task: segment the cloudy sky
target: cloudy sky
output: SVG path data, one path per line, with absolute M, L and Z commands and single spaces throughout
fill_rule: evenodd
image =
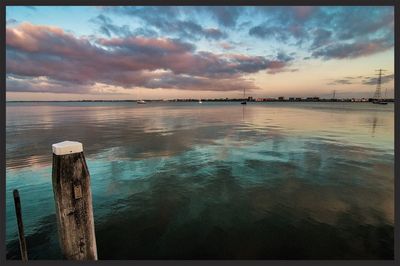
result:
M 382 80 L 383 94 L 387 88 L 387 96 L 393 96 L 394 48 L 394 7 L 182 7 L 6 7 L 6 80 L 7 100 L 63 100 L 86 99 L 152 99 L 242 97 L 244 87 L 247 94 L 256 97 L 299 96 L 311 96 L 330 97 L 335 89 L 337 97 L 372 97 L 376 86 L 376 69 L 382 68 L 386 70 Z

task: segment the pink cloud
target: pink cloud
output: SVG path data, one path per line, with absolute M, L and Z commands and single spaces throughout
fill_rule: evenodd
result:
M 244 75 L 270 69 L 281 69 L 288 63 L 268 59 L 264 57 L 239 54 L 216 54 L 208 52 L 196 52 L 193 45 L 176 39 L 160 38 L 151 38 L 132 36 L 124 38 L 96 39 L 90 41 L 85 38 L 79 37 L 55 27 L 39 26 L 27 23 L 23 23 L 6 29 L 6 41 L 7 49 L 6 66 L 7 74 L 26 78 L 45 77 L 51 82 L 67 82 L 81 86 L 85 85 L 89 86 L 95 83 L 101 83 L 131 88 L 139 86 L 151 88 L 158 87 L 168 87 L 180 89 L 198 89 L 235 90 L 240 89 L 235 84 L 245 85 L 256 89 L 254 85 L 242 79 Z M 159 74 L 158 70 L 168 71 L 168 76 Z M 7 90 L 13 90 L 12 83 L 7 83 Z M 154 78 L 165 83 L 154 82 Z M 65 86 L 69 89 L 73 86 Z
M 318 7 L 310 6 L 295 6 L 297 7 L 293 7 L 294 11 L 295 17 L 300 20 L 304 20 L 310 17 L 317 8 Z
M 223 49 L 228 50 L 235 48 L 234 47 L 234 46 L 226 42 L 221 42 L 220 45 Z
M 100 44 L 109 47 L 128 47 L 139 49 L 139 48 L 150 49 L 157 49 L 161 51 L 173 53 L 179 53 L 192 51 L 193 47 L 189 44 L 165 38 L 149 38 L 138 36 L 132 36 L 125 38 L 99 39 L 98 42 Z

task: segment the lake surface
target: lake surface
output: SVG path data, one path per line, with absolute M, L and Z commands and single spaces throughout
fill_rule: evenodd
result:
M 6 225 L 7 259 L 19 259 L 18 236 L 12 194 L 12 189 L 19 189 L 28 248 L 29 259 L 62 259 L 58 243 L 57 229 L 51 179 L 52 143 L 69 140 L 82 141 L 91 179 L 96 234 L 99 259 L 208 259 L 212 258 L 241 259 L 393 259 L 394 245 L 394 105 L 390 103 L 385 106 L 363 103 L 249 103 L 245 106 L 235 103 L 165 103 L 140 104 L 132 103 L 6 103 Z

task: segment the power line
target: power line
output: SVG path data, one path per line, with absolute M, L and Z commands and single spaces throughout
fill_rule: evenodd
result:
M 382 72 L 386 71 L 387 70 L 379 69 L 374 71 L 378 71 L 378 77 L 376 90 L 373 98 L 376 99 L 380 99 L 381 97 L 381 88 L 382 76 Z

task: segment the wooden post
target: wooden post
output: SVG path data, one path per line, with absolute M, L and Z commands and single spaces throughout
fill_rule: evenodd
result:
M 21 256 L 22 261 L 24 262 L 28 261 L 27 249 L 25 237 L 24 233 L 24 229 L 22 220 L 21 205 L 20 200 L 19 193 L 17 189 L 16 188 L 13 192 L 15 207 L 16 214 L 18 227 L 19 241 L 20 250 Z
M 77 142 L 65 141 L 52 145 L 53 155 L 52 179 L 54 196 L 56 205 L 56 210 L 59 238 L 62 252 L 65 258 L 71 260 L 97 260 L 97 251 L 94 224 L 91 189 L 90 188 L 90 177 L 83 151 L 82 143 Z

